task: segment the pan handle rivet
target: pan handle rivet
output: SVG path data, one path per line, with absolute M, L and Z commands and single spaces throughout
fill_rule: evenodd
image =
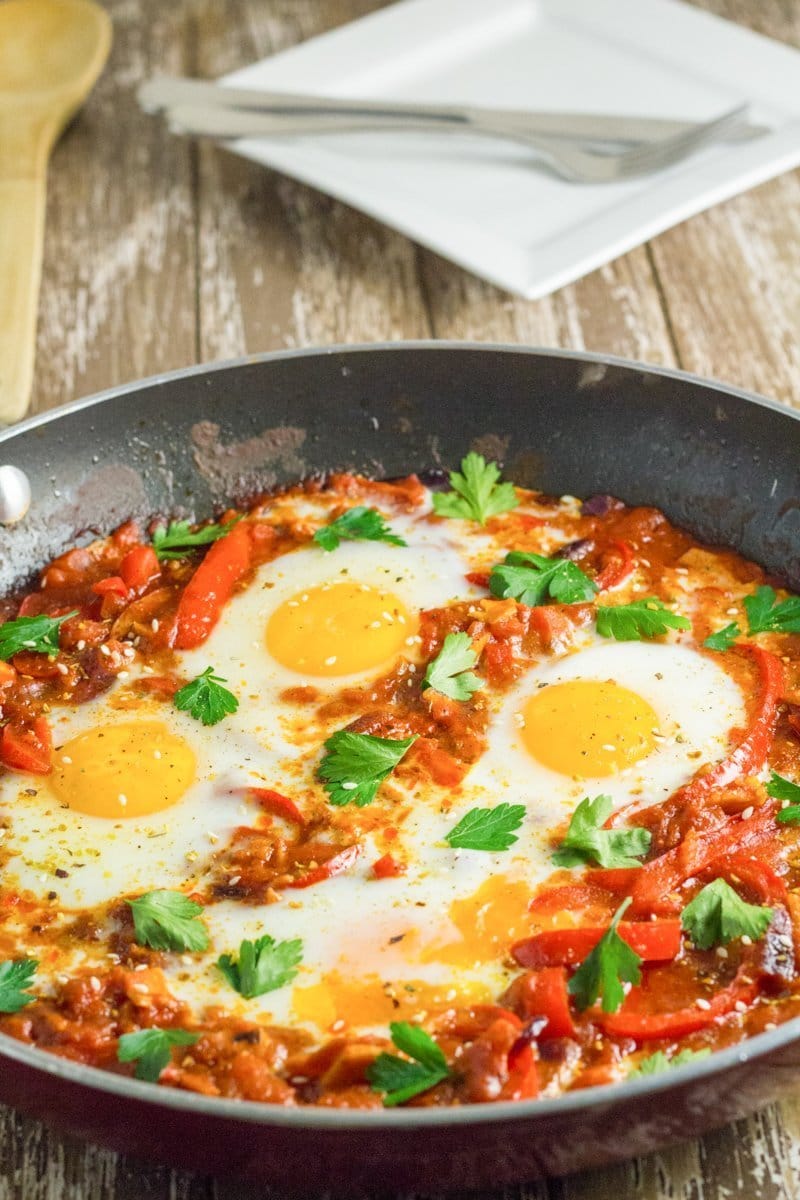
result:
M 22 519 L 28 511 L 31 501 L 31 487 L 27 476 L 23 471 L 13 465 L 2 465 L 0 469 L 0 524 L 12 524 Z

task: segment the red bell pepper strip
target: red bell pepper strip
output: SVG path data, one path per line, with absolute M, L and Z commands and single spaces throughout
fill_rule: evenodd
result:
M 626 1012 L 624 1008 L 613 1014 L 599 1013 L 592 1018 L 604 1031 L 612 1036 L 630 1038 L 638 1042 L 665 1039 L 677 1039 L 711 1025 L 714 1021 L 730 1012 L 740 1003 L 750 1005 L 758 994 L 758 985 L 746 974 L 746 966 L 741 968 L 731 984 L 710 999 L 708 1008 L 689 1007 L 669 1013 L 659 1013 L 651 1014 L 633 1011 Z
M 129 589 L 123 578 L 119 576 L 111 576 L 96 582 L 91 585 L 91 591 L 98 596 L 105 596 L 109 594 L 116 595 L 121 597 L 127 599 L 129 595 Z
M 576 1037 L 577 1033 L 570 1011 L 567 987 L 567 971 L 565 966 L 552 966 L 529 972 L 514 981 L 507 998 L 521 1014 L 525 1021 L 541 1017 L 547 1022 L 539 1035 L 545 1038 Z
M 537 1066 L 538 1054 L 533 1040 L 523 1034 L 514 1043 L 508 1053 L 507 1060 L 508 1075 L 499 1095 L 498 1100 L 519 1100 L 535 1098 L 540 1092 Z
M 43 775 L 49 774 L 52 768 L 51 760 L 52 750 L 52 736 L 46 717 L 37 717 L 29 728 L 13 721 L 4 726 L 0 735 L 0 762 L 9 769 L 22 772 Z
M 700 833 L 690 830 L 682 843 L 642 866 L 637 872 L 632 891 L 631 914 L 647 914 L 655 912 L 674 911 L 678 904 L 671 896 L 684 881 L 709 869 L 717 859 L 745 851 L 774 836 L 776 829 L 774 804 L 767 803 L 746 820 L 738 816 L 729 818 L 717 827 Z
M 486 571 L 476 571 L 474 572 L 468 572 L 465 576 L 466 580 L 476 586 L 488 589 L 489 587 L 490 572 Z
M 372 865 L 372 871 L 375 878 L 378 879 L 393 878 L 401 876 L 405 871 L 405 864 L 398 860 L 390 853 L 386 853 Z
M 360 853 L 360 846 L 352 845 L 310 871 L 285 885 L 290 888 L 306 888 L 343 873 L 354 865 Z
M 511 949 L 512 956 L 523 967 L 534 968 L 581 963 L 607 932 L 608 926 L 588 927 L 545 931 L 515 943 Z M 630 946 L 643 961 L 667 961 L 675 958 L 681 948 L 681 922 L 676 919 L 642 922 L 621 922 L 618 927 L 619 936 Z
M 788 890 L 784 881 L 768 863 L 756 856 L 741 853 L 730 856 L 723 856 L 711 863 L 708 869 L 710 874 L 716 877 L 720 876 L 733 885 L 742 884 L 754 895 L 756 902 L 765 905 L 786 904 Z
M 255 798 L 264 809 L 274 815 L 304 827 L 305 819 L 302 813 L 291 799 L 274 790 L 257 788 L 247 788 L 247 792 Z
M 155 551 L 151 546 L 143 545 L 136 545 L 126 553 L 120 564 L 119 571 L 121 577 L 129 588 L 134 591 L 141 591 L 160 575 L 160 564 Z
M 778 701 L 783 688 L 784 674 L 781 662 L 775 655 L 759 646 L 747 643 L 736 648 L 754 658 L 760 677 L 760 693 L 754 715 L 746 735 L 734 751 L 705 774 L 697 776 L 687 785 L 678 791 L 677 796 L 686 804 L 705 798 L 710 791 L 726 786 L 741 776 L 755 773 L 763 766 L 772 741 L 777 715 Z
M 605 591 L 613 589 L 621 585 L 633 571 L 635 565 L 632 549 L 627 542 L 619 540 L 611 543 L 616 557 L 606 564 L 595 580 L 598 590 Z
M 193 649 L 204 642 L 219 619 L 225 605 L 231 597 L 236 586 L 250 568 L 252 554 L 251 540 L 246 524 L 238 523 L 223 537 L 212 545 L 182 594 L 175 617 L 175 647 L 179 649 Z

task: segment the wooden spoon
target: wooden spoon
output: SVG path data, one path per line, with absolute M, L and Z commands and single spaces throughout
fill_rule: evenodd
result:
M 33 373 L 37 306 L 43 246 L 47 162 L 55 141 L 88 94 L 108 57 L 111 41 L 111 24 L 107 14 L 89 0 L 2 0 L 0 14 L 0 422 L 22 418 L 28 405 Z

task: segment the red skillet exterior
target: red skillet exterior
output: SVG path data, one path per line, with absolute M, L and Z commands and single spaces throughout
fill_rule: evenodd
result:
M 684 375 L 586 355 L 436 343 L 285 354 L 181 373 L 110 392 L 0 434 L 0 461 L 20 466 L 31 478 L 34 501 L 27 519 L 0 532 L 0 589 L 5 589 L 89 528 L 103 534 L 127 517 L 182 511 L 201 518 L 224 501 L 331 467 L 391 476 L 453 464 L 471 447 L 504 461 L 507 476 L 522 484 L 560 493 L 612 492 L 632 503 L 653 503 L 705 541 L 730 544 L 800 587 L 800 420 L 777 405 Z M 589 1167 L 650 1150 L 736 1119 L 793 1086 L 800 1059 L 800 1028 L 795 1021 L 673 1073 L 542 1101 L 452 1109 L 358 1113 L 216 1101 L 91 1070 L 0 1037 L 0 1100 L 77 1135 L 131 1154 L 201 1171 L 257 1177 L 283 1190 L 358 1192 L 498 1186 Z

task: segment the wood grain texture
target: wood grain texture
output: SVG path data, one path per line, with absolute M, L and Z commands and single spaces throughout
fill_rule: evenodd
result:
M 679 226 L 548 298 L 531 303 L 510 297 L 328 197 L 218 150 L 169 137 L 161 124 L 138 113 L 132 93 L 138 81 L 157 70 L 215 76 L 382 6 L 378 0 L 109 0 L 116 38 L 111 64 L 87 107 L 56 151 L 51 171 L 34 404 L 40 410 L 99 388 L 184 364 L 277 348 L 336 342 L 436 336 L 591 349 L 693 369 L 800 404 L 800 173 L 796 171 Z M 797 1098 L 702 1139 L 609 1169 L 514 1189 L 481 1200 L 800 1200 L 800 1091 Z M 254 1185 L 148 1167 L 57 1135 L 7 1110 L 0 1110 L 0 1200 L 273 1200 L 282 1198 Z M 703 0 L 700 6 L 800 46 L 800 0 Z

